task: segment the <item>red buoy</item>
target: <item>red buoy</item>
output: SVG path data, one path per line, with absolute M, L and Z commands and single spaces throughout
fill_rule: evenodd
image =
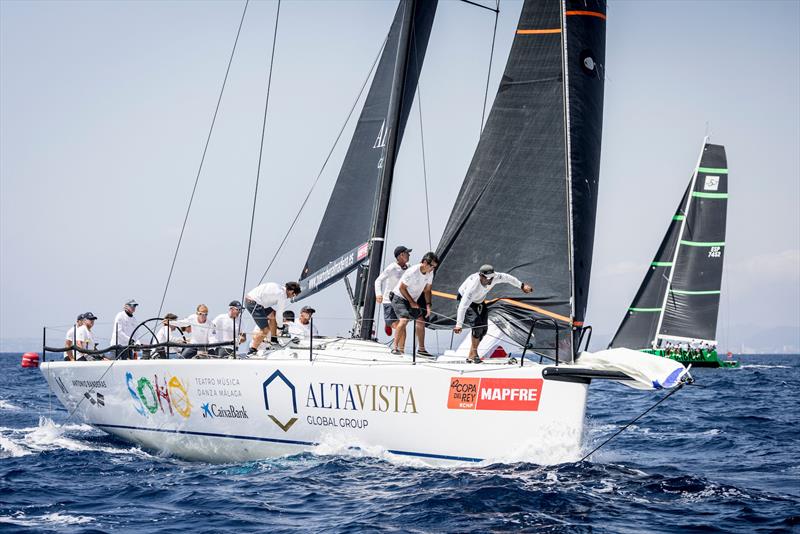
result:
M 21 362 L 22 367 L 39 367 L 39 354 L 34 352 L 28 352 L 22 355 L 22 360 L 22 364 Z

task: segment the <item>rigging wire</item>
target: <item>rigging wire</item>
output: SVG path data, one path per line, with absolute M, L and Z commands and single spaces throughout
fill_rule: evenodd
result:
M 331 148 L 326 157 L 320 170 L 288 229 L 258 283 L 261 284 L 272 266 L 277 257 L 280 253 L 318 183 L 346 127 L 349 122 L 356 107 L 382 53 L 388 38 L 388 34 L 380 48 L 351 107 L 346 118 L 339 131 Z
M 226 85 L 228 77 L 237 46 L 247 9 L 250 1 L 246 0 L 233 45 L 216 105 L 196 176 L 178 240 L 165 286 L 162 296 L 157 315 L 161 316 L 162 311 L 166 296 L 179 252 L 193 202 L 206 156 Z
M 485 120 L 485 114 L 488 97 L 488 92 L 491 75 L 497 30 L 499 14 L 499 6 L 500 0 L 496 0 L 495 18 L 492 42 L 485 90 L 483 106 L 481 117 L 481 126 L 480 131 L 482 134 Z
M 281 0 L 278 0 L 272 46 L 264 110 L 257 168 L 257 172 L 254 191 L 246 259 L 243 281 L 241 303 L 245 300 L 247 281 L 252 244 L 252 240 L 255 216 L 258 197 L 258 192 L 265 136 L 272 76 L 274 64 L 274 60 L 281 3 Z
M 591 451 L 580 459 L 577 463 L 581 463 L 602 447 L 608 443 L 617 436 L 659 405 L 681 389 L 687 384 L 691 385 L 693 383 L 693 379 L 689 378 L 672 390 L 644 412 L 628 423 Z
M 423 119 L 421 99 L 421 85 L 419 81 L 420 73 L 420 67 L 416 43 L 416 39 L 412 39 L 412 43 L 414 50 L 414 54 L 415 64 L 417 68 L 417 83 L 416 92 L 420 131 L 421 153 L 425 200 L 427 229 L 428 245 L 428 249 L 432 250 L 429 191 L 428 186 L 426 157 L 424 137 Z M 435 332 L 436 336 L 437 349 L 440 353 L 439 338 L 439 333 L 437 329 Z

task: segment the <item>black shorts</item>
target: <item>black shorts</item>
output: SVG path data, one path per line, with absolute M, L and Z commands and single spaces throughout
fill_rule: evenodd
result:
M 245 307 L 251 314 L 256 325 L 262 330 L 268 326 L 268 318 L 270 314 L 274 313 L 273 307 L 264 307 L 249 299 L 245 299 Z
M 403 318 L 411 320 L 420 318 L 424 320 L 424 316 L 426 309 L 426 304 L 424 298 L 424 294 L 419 297 L 417 301 L 419 308 L 412 308 L 406 299 L 395 294 L 391 293 L 390 295 L 392 308 L 397 318 Z
M 471 303 L 466 312 L 464 322 L 472 327 L 471 333 L 472 337 L 481 341 L 487 332 L 488 318 L 488 306 L 483 303 Z
M 398 320 L 398 318 L 391 303 L 384 302 L 383 304 L 384 322 L 388 325 L 390 325 Z

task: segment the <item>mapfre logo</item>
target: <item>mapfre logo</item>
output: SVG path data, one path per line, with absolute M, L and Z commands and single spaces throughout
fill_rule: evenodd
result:
M 516 411 L 537 411 L 541 397 L 543 383 L 543 379 L 480 378 L 471 378 L 455 377 L 451 379 L 448 397 L 448 409 Z
M 262 388 L 264 397 L 265 407 L 269 418 L 280 428 L 285 432 L 289 430 L 297 420 L 297 402 L 295 386 L 278 369 L 263 382 Z M 290 418 L 285 418 L 291 412 Z M 285 419 L 286 423 L 280 420 Z

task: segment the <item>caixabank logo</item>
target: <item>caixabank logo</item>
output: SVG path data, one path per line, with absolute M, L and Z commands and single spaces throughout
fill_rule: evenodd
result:
M 285 432 L 288 432 L 297 420 L 297 404 L 296 389 L 293 383 L 282 373 L 278 369 L 263 382 L 262 387 L 265 405 L 268 416 L 275 424 Z

